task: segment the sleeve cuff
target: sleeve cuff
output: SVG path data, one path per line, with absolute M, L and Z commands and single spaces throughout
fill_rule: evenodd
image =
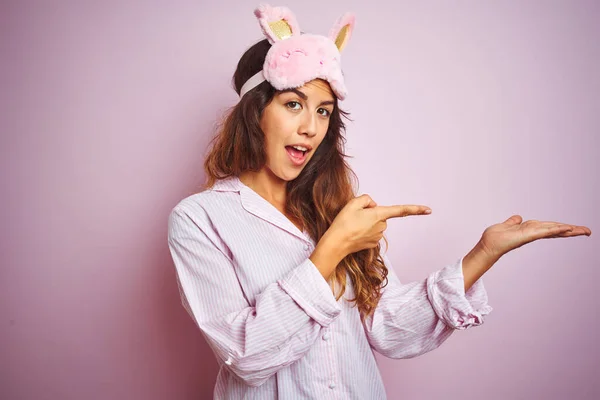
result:
M 427 294 L 435 312 L 447 325 L 455 329 L 462 330 L 483 324 L 484 320 L 484 316 L 488 315 L 493 309 L 488 304 L 487 294 L 481 278 L 473 284 L 465 294 L 464 287 L 464 278 L 462 268 L 463 257 L 455 263 L 450 265 L 430 275 L 427 281 Z
M 336 300 L 330 287 L 311 260 L 308 259 L 297 267 L 285 278 L 277 282 L 280 286 L 306 313 L 310 317 L 322 326 L 328 326 L 341 313 L 341 309 Z

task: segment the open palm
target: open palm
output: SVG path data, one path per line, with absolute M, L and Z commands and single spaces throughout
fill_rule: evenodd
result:
M 518 215 L 513 215 L 504 222 L 490 226 L 484 232 L 481 239 L 481 244 L 484 250 L 492 257 L 498 258 L 510 251 L 529 243 L 539 239 L 572 237 L 584 235 L 591 236 L 591 231 L 588 227 L 548 221 L 544 221 L 530 220 L 523 222 L 522 217 Z

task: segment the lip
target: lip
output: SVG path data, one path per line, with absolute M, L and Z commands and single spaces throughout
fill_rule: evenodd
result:
M 307 158 L 307 156 L 310 151 L 309 149 L 304 155 L 300 157 L 297 157 L 293 156 L 285 147 L 285 150 L 288 156 L 292 163 L 296 166 L 300 166 L 304 164 Z
M 302 147 L 307 148 L 307 153 L 311 151 L 313 147 L 308 144 L 300 143 L 294 143 L 296 144 L 291 144 L 286 146 L 298 146 Z

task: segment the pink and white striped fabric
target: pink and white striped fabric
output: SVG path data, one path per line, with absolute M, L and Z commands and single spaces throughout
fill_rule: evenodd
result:
M 350 280 L 345 295 L 337 302 L 330 288 L 309 258 L 316 246 L 306 233 L 301 231 L 278 210 L 237 178 L 233 177 L 218 182 L 214 187 L 181 200 L 170 213 L 168 241 L 176 269 L 183 304 L 202 332 L 213 351 L 220 366 L 214 393 L 214 399 L 385 399 L 386 395 L 373 351 L 392 358 L 410 358 L 439 347 L 454 331 L 480 325 L 491 310 L 481 278 L 465 294 L 461 258 L 419 282 L 401 284 L 387 257 L 383 257 L 389 269 L 388 282 L 374 315 L 362 323 L 357 309 L 344 299 L 354 297 Z

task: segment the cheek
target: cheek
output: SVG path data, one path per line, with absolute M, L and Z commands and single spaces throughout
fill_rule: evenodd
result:
M 293 130 L 289 117 L 285 117 L 283 118 L 279 115 L 272 115 L 270 119 L 266 121 L 263 128 L 263 132 L 265 135 L 265 142 L 272 146 L 279 146 L 283 143 Z
M 280 157 L 281 157 L 281 150 L 285 141 L 285 126 L 282 126 L 280 122 L 274 119 L 272 119 L 267 122 L 263 124 L 261 124 L 263 132 L 265 136 L 264 143 L 266 156 L 268 162 L 272 162 Z
M 263 131 L 265 135 L 265 144 L 269 147 L 280 146 L 283 141 L 284 137 L 283 132 L 285 132 L 285 127 L 277 124 L 273 124 L 268 127 Z
M 260 125 L 262 130 L 265 137 L 265 145 L 268 149 L 276 140 L 276 132 L 278 132 L 278 126 L 277 122 L 275 118 L 273 118 L 272 114 L 265 114 L 262 120 Z
M 325 122 L 319 131 L 318 139 L 319 137 L 318 143 L 320 144 L 323 140 L 327 134 L 329 123 L 327 122 Z

